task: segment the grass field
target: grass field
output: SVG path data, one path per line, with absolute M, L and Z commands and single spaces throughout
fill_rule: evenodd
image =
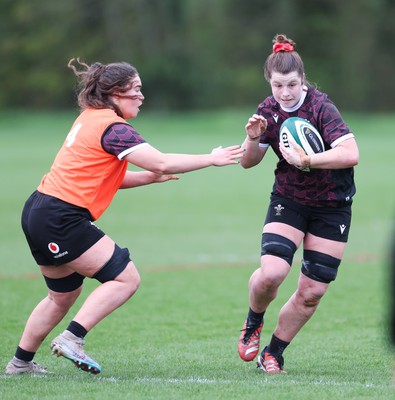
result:
M 248 307 L 247 281 L 259 260 L 260 234 L 273 179 L 274 156 L 270 155 L 261 165 L 247 171 L 238 166 L 202 170 L 183 175 L 181 180 L 119 192 L 105 215 L 97 224 L 122 246 L 128 246 L 142 277 L 142 285 L 134 298 L 106 319 L 88 335 L 86 349 L 102 366 L 103 372 L 97 377 L 78 371 L 67 360 L 50 357 L 49 341 L 67 326 L 78 306 L 96 283 L 87 280 L 83 294 L 68 316 L 44 342 L 35 359 L 54 373 L 46 376 L 8 376 L 0 372 L 0 399 L 9 399 L 193 399 L 386 399 L 395 398 L 395 390 L 391 382 L 394 353 L 387 340 L 388 284 L 387 258 L 389 241 L 394 225 L 395 189 L 393 173 L 395 165 L 392 150 L 395 146 L 395 115 L 379 115 L 373 116 L 345 115 L 347 121 L 356 134 L 361 154 L 360 164 L 356 168 L 357 195 L 354 204 L 350 242 L 337 279 L 331 286 L 317 313 L 287 350 L 284 357 L 287 375 L 265 376 L 257 371 L 254 363 L 243 363 L 237 356 L 237 341 Z M 26 245 L 19 223 L 23 203 L 49 167 L 75 115 L 69 112 L 47 113 L 1 112 L 0 117 L 0 176 L 2 187 L 0 199 L 0 325 L 0 369 L 4 367 L 13 354 L 25 322 L 32 308 L 45 294 L 45 287 Z M 133 124 L 151 144 L 166 152 L 209 152 L 212 147 L 241 143 L 244 137 L 244 125 L 251 110 L 228 110 L 209 113 L 187 113 L 172 115 L 142 114 Z M 263 342 L 268 340 L 276 323 L 276 316 L 281 306 L 294 290 L 299 271 L 300 253 L 297 253 L 293 270 L 266 314 Z

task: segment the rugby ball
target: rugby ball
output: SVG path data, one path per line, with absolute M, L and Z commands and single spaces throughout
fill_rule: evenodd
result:
M 324 152 L 325 149 L 323 141 L 321 136 L 317 129 L 307 120 L 299 117 L 291 117 L 284 121 L 280 128 L 279 135 L 280 142 L 287 148 L 292 148 L 294 142 L 301 146 L 305 153 L 308 155 Z M 305 171 L 309 171 L 309 168 L 299 168 Z

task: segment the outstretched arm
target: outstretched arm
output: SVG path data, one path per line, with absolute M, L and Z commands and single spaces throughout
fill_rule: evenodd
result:
M 174 174 L 188 172 L 212 166 L 223 166 L 231 164 L 237 164 L 239 159 L 243 156 L 244 151 L 239 145 L 223 148 L 221 147 L 213 149 L 210 154 L 199 154 L 195 155 L 189 154 L 179 154 L 163 153 L 149 145 L 147 145 L 127 155 L 125 159 L 129 162 L 143 169 L 154 172 L 158 174 Z

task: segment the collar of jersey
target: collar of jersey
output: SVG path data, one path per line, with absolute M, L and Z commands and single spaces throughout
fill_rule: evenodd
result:
M 306 97 L 308 88 L 304 85 L 303 87 L 303 91 L 300 99 L 298 103 L 294 106 L 290 108 L 284 107 L 280 105 L 281 109 L 286 112 L 288 113 L 293 112 L 299 109 L 303 103 Z

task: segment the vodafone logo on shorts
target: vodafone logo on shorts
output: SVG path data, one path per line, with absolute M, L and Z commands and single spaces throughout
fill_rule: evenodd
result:
M 54 242 L 51 242 L 48 244 L 48 248 L 53 255 L 54 253 L 54 258 L 56 259 L 61 258 L 69 254 L 67 250 L 62 252 L 60 252 L 60 248 L 58 244 Z
M 59 252 L 60 250 L 59 245 L 53 242 L 50 242 L 48 245 L 48 249 L 54 254 L 60 253 Z

